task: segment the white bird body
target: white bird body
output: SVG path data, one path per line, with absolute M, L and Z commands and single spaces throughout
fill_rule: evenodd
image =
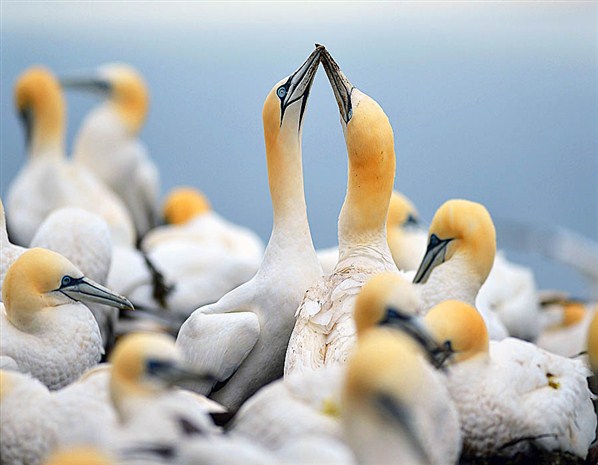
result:
M 102 338 L 97 324 L 89 309 L 82 303 L 75 302 L 56 307 L 51 310 L 52 314 L 40 321 L 36 332 L 30 334 L 17 329 L 7 318 L 3 303 L 0 314 L 0 355 L 12 358 L 17 364 L 21 372 L 31 374 L 51 389 L 58 389 L 67 385 L 78 378 L 85 371 L 99 362 L 103 353 Z
M 70 444 L 91 443 L 103 446 L 108 446 L 108 431 L 116 427 L 116 415 L 110 404 L 108 396 L 98 396 L 97 393 L 103 391 L 93 386 L 99 383 L 107 384 L 106 377 L 94 379 L 88 382 L 77 382 L 57 391 L 51 391 L 38 380 L 22 373 L 4 371 L 0 373 L 2 389 L 0 404 L 2 408 L 0 427 L 2 438 L 0 447 L 3 463 L 30 465 L 42 463 L 45 457 L 56 448 Z
M 523 449 L 531 443 L 539 444 L 548 450 L 568 451 L 584 459 L 594 436 L 596 418 L 593 412 L 591 397 L 586 381 L 589 371 L 580 360 L 573 360 L 551 354 L 530 343 L 512 338 L 508 338 L 501 341 L 490 341 L 489 358 L 474 358 L 451 366 L 447 373 L 447 384 L 459 410 L 466 451 L 471 454 L 488 455 L 499 452 L 511 454 Z M 535 438 L 528 441 L 515 443 L 506 450 L 501 448 L 521 438 Z
M 122 199 L 128 209 L 140 237 L 156 225 L 158 216 L 157 208 L 160 191 L 159 171 L 149 156 L 146 147 L 138 138 L 138 133 L 145 120 L 148 104 L 147 90 L 142 78 L 136 71 L 125 65 L 106 65 L 99 69 L 99 81 L 105 84 L 109 99 L 90 112 L 83 122 L 74 142 L 73 159 L 76 164 L 89 170 Z M 79 86 L 85 87 L 85 82 L 78 82 Z
M 332 274 L 321 278 L 316 285 L 308 290 L 296 314 L 297 319 L 287 351 L 285 366 L 285 377 L 295 371 L 312 370 L 326 366 L 345 363 L 355 342 L 356 336 L 355 324 L 353 320 L 353 308 L 358 294 L 363 286 L 372 276 L 384 272 L 392 272 L 399 273 L 384 242 L 380 247 L 355 248 L 352 255 L 340 261 Z
M 244 404 L 236 415 L 230 430 L 234 435 L 239 434 L 273 451 L 277 451 L 288 446 L 294 442 L 307 437 L 316 437 L 326 441 L 340 443 L 340 447 L 347 447 L 341 442 L 343 437 L 340 424 L 338 420 L 339 414 L 341 389 L 344 376 L 344 366 L 328 366 L 317 370 L 293 373 L 262 388 Z
M 339 256 L 338 251 L 338 247 L 331 247 L 323 249 L 317 249 L 316 251 L 318 259 L 323 271 L 323 275 L 329 275 L 333 273 L 335 267 L 338 262 L 338 258 Z
M 0 290 L 1 290 L 3 281 L 8 269 L 17 258 L 24 253 L 27 249 L 10 243 L 6 228 L 6 222 L 4 209 L 1 199 L 0 201 L 0 275 Z
M 532 270 L 507 260 L 503 252 L 498 251 L 491 270 L 485 282 L 480 289 L 476 301 L 476 305 L 478 309 L 483 305 L 496 314 L 511 336 L 533 341 L 538 337 L 541 327 L 537 288 Z
M 272 234 L 257 274 L 249 281 L 228 293 L 215 303 L 196 310 L 181 327 L 176 343 L 189 365 L 215 375 L 219 382 L 227 382 L 224 386 L 212 393 L 212 398 L 233 411 L 261 387 L 282 375 L 286 347 L 294 324 L 294 313 L 305 292 L 322 273 L 313 246 L 308 222 L 304 195 L 301 150 L 301 124 L 307 96 L 320 59 L 319 47 L 294 74 L 277 84 L 269 93 L 264 104 L 263 117 L 270 187 L 274 216 Z M 283 106 L 286 101 L 291 102 L 288 107 Z

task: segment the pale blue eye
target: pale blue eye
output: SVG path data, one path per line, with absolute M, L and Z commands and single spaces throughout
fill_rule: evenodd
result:
M 277 96 L 278 94 L 279 98 L 283 98 L 285 97 L 287 93 L 287 89 L 284 86 L 280 86 L 277 91 Z
M 350 120 L 352 118 L 353 114 L 352 108 L 350 108 L 348 112 L 348 119 Z
M 63 286 L 67 286 L 71 284 L 72 278 L 68 276 L 64 276 L 62 279 L 61 284 Z

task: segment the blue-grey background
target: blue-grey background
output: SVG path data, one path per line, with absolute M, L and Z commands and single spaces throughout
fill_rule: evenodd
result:
M 262 100 L 273 85 L 298 67 L 312 50 L 314 42 L 325 44 L 357 87 L 374 97 L 386 110 L 395 130 L 397 161 L 396 188 L 410 196 L 428 222 L 439 205 L 448 198 L 460 197 L 483 202 L 495 218 L 524 220 L 540 227 L 560 225 L 597 240 L 598 232 L 598 4 L 591 2 L 296 3 L 286 2 L 241 3 L 83 2 L 1 2 L 1 193 L 5 195 L 9 183 L 25 159 L 23 135 L 13 111 L 12 88 L 16 75 L 32 64 L 45 64 L 59 74 L 89 70 L 104 62 L 123 61 L 133 64 L 145 75 L 151 90 L 151 111 L 142 135 L 162 173 L 162 193 L 179 184 L 195 185 L 205 192 L 221 215 L 254 229 L 267 240 L 272 222 L 261 123 Z M 346 187 L 346 153 L 336 105 L 323 71 L 319 72 L 311 95 L 304 128 L 304 170 L 309 216 L 316 247 L 336 244 L 336 223 Z M 535 255 L 509 251 L 508 257 L 534 267 L 541 287 L 562 288 L 583 296 L 587 289 L 573 271 Z M 90 95 L 69 94 L 68 148 L 84 115 L 98 101 Z

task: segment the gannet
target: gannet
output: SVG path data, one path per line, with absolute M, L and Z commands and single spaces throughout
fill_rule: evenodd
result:
M 77 206 L 96 213 L 103 217 L 110 227 L 114 242 L 132 245 L 134 241 L 134 227 L 125 206 L 107 187 L 86 169 L 67 160 L 64 151 L 64 124 L 65 106 L 58 82 L 49 70 L 39 67 L 27 69 L 18 79 L 15 86 L 15 96 L 16 106 L 25 128 L 28 160 L 9 187 L 6 205 L 8 225 L 14 240 L 23 245 L 29 245 L 38 227 L 49 213 L 56 208 L 67 206 Z
M 395 156 L 393 131 L 386 115 L 380 106 L 370 97 L 353 87 L 329 54 L 324 49 L 322 61 L 338 103 L 347 149 L 349 164 L 347 193 L 340 213 L 338 226 L 339 260 L 333 273 L 320 279 L 315 286 L 308 290 L 296 313 L 296 322 L 287 350 L 285 364 L 285 376 L 296 370 L 315 368 L 332 363 L 344 362 L 355 339 L 355 330 L 352 315 L 355 298 L 365 281 L 374 274 L 386 271 L 398 272 L 387 243 L 385 225 L 395 172 Z
M 22 254 L 8 270 L 2 287 L 3 309 L 0 315 L 1 332 L 0 343 L 0 354 L 2 359 L 9 358 L 15 361 L 20 371 L 29 372 L 51 389 L 57 389 L 70 383 L 86 370 L 98 362 L 103 352 L 102 339 L 96 322 L 88 308 L 80 302 L 96 302 L 124 309 L 132 309 L 130 302 L 88 278 L 68 260 L 55 252 L 35 247 Z
M 394 261 L 399 269 L 405 271 L 411 271 L 417 268 L 426 250 L 427 232 L 421 225 L 418 213 L 412 202 L 404 194 L 394 190 L 391 197 L 388 211 L 386 231 L 388 244 Z M 317 250 L 318 258 L 325 274 L 332 274 L 338 261 L 338 246 L 329 248 Z
M 211 210 L 209 202 L 205 196 L 195 188 L 181 188 L 173 189 L 168 195 L 164 204 L 164 217 L 169 224 L 155 228 L 144 237 L 141 247 L 154 264 L 164 275 L 165 280 L 171 284 L 173 289 L 166 297 L 166 309 L 184 319 L 194 310 L 200 306 L 215 302 L 230 290 L 251 279 L 258 269 L 263 256 L 264 249 L 261 239 L 250 230 L 233 224 Z M 159 305 L 153 297 L 153 288 L 149 282 L 130 290 L 128 295 L 134 302 L 150 307 L 155 307 Z
M 581 360 L 565 358 L 549 353 L 528 342 L 510 337 L 501 341 L 489 341 L 487 329 L 481 316 L 471 305 L 450 299 L 435 306 L 424 318 L 428 330 L 440 344 L 449 344 L 454 354 L 446 375 L 446 382 L 459 411 L 464 443 L 464 455 L 471 456 L 513 455 L 518 452 L 525 452 L 532 443 L 543 449 L 564 451 L 585 458 L 595 433 L 596 419 L 592 405 L 592 396 L 586 381 L 589 371 Z
M 429 229 L 427 250 L 413 280 L 416 285 L 423 304 L 424 313 L 440 302 L 451 299 L 461 300 L 475 306 L 477 296 L 493 265 L 496 249 L 496 236 L 493 222 L 486 208 L 481 204 L 465 200 L 453 199 L 444 203 L 435 214 Z M 480 311 L 488 327 L 491 339 L 501 339 L 509 335 L 506 329 L 497 316 L 488 308 L 480 307 Z
M 133 220 L 139 237 L 141 237 L 158 223 L 158 199 L 160 190 L 159 170 L 150 158 L 146 146 L 137 138 L 147 116 L 149 104 L 149 93 L 143 77 L 131 66 L 119 63 L 105 65 L 99 68 L 96 76 L 89 78 L 66 78 L 61 80 L 61 84 L 66 88 L 89 90 L 106 97 L 106 101 L 90 112 L 83 122 L 74 142 L 73 158 L 75 163 L 88 169 L 117 194 L 126 205 Z
M 27 249 L 10 243 L 6 228 L 6 222 L 4 208 L 2 201 L 0 199 L 0 290 L 1 290 L 4 279 L 9 267 L 18 257 L 24 253 Z
M 438 456 L 438 463 L 427 455 L 434 450 L 436 436 L 443 436 L 444 421 L 452 412 L 445 401 L 446 391 L 435 370 L 425 362 L 413 340 L 400 332 L 380 329 L 370 329 L 360 338 L 355 351 L 349 359 L 342 397 L 341 416 L 345 435 L 355 454 L 358 463 L 364 465 L 392 464 L 419 465 L 437 463 L 456 464 L 460 443 L 455 444 L 457 456 Z
M 77 207 L 64 207 L 53 211 L 40 226 L 32 240 L 31 247 L 38 247 L 48 249 L 61 254 L 77 267 L 87 277 L 100 284 L 105 286 L 110 268 L 112 253 L 112 242 L 109 228 L 105 221 L 98 215 Z M 115 336 L 114 329 L 118 316 L 118 309 L 97 303 L 86 303 L 98 323 L 105 349 L 110 350 L 113 345 Z
M 183 366 L 182 358 L 174 343 L 174 339 L 167 335 L 146 333 L 132 333 L 120 339 L 110 357 L 112 365 L 109 387 L 110 395 L 119 420 L 119 427 L 114 436 L 114 440 L 118 447 L 134 442 L 159 440 L 168 441 L 175 441 L 189 434 L 209 435 L 220 432 L 207 414 L 211 411 L 220 411 L 218 407 L 214 410 L 215 403 L 197 395 L 175 389 L 174 385 L 192 379 L 202 379 L 204 374 L 191 372 Z
M 213 390 L 211 397 L 231 409 L 235 409 L 262 386 L 282 375 L 284 355 L 294 323 L 294 313 L 308 287 L 322 274 L 313 246 L 307 218 L 303 184 L 301 141 L 301 128 L 310 88 L 319 64 L 322 48 L 318 47 L 298 70 L 274 86 L 266 98 L 262 112 L 270 188 L 274 217 L 272 234 L 257 274 L 249 281 L 225 295 L 216 303 L 196 310 L 182 326 L 176 344 L 182 351 L 187 362 L 197 369 L 204 369 L 215 376 L 224 386 L 204 385 L 203 394 Z

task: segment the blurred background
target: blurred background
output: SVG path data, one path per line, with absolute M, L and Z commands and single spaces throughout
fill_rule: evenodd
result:
M 193 185 L 206 192 L 216 210 L 229 219 L 252 228 L 267 241 L 272 221 L 266 171 L 261 116 L 263 100 L 273 85 L 299 67 L 317 42 L 326 45 L 354 85 L 376 99 L 387 112 L 395 132 L 397 167 L 395 187 L 412 199 L 427 222 L 446 199 L 460 197 L 484 203 L 498 224 L 507 220 L 523 221 L 541 229 L 563 226 L 598 241 L 598 2 L 409 2 L 403 3 L 209 2 L 1 2 L 0 175 L 2 197 L 25 159 L 24 134 L 13 111 L 12 86 L 19 73 L 34 63 L 46 65 L 59 75 L 89 71 L 104 62 L 124 61 L 140 69 L 151 90 L 151 112 L 141 136 L 161 171 L 163 195 L 175 185 Z M 311 94 L 303 131 L 304 169 L 309 218 L 316 247 L 336 245 L 336 224 L 346 188 L 347 159 L 336 103 L 321 69 Z M 589 292 L 575 271 L 535 254 L 506 249 L 508 258 L 533 267 L 540 287 L 564 289 L 583 297 Z M 91 95 L 68 93 L 68 150 L 85 113 L 98 102 Z

